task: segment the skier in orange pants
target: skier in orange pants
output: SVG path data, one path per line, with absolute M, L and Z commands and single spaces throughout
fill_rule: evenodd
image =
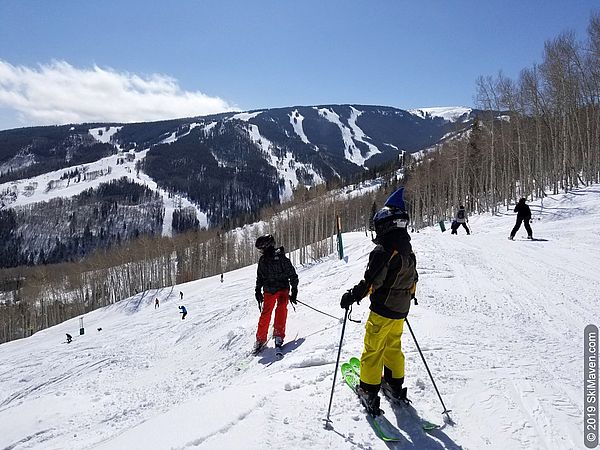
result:
M 259 319 L 254 350 L 255 355 L 266 345 L 269 325 L 273 309 L 275 308 L 274 331 L 275 347 L 282 347 L 285 334 L 288 299 L 292 304 L 296 304 L 298 277 L 294 268 L 289 259 L 285 255 L 284 247 L 275 248 L 274 236 L 266 235 L 258 238 L 255 245 L 262 254 L 258 263 L 255 295 L 261 314 Z

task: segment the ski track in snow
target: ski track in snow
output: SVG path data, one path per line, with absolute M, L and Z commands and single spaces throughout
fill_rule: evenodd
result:
M 600 217 L 600 186 L 545 199 L 543 210 L 534 202 L 533 234 L 548 241 L 507 241 L 507 236 L 514 223 L 514 213 L 469 218 L 473 234 L 453 236 L 433 227 L 411 235 L 420 274 L 417 296 L 420 304 L 412 307 L 409 319 L 455 424 L 426 435 L 407 410 L 395 411 L 382 399 L 387 418 L 400 428 L 407 442 L 387 446 L 374 435 L 356 398 L 338 375 L 331 413 L 333 430 L 324 429 L 342 322 L 317 313 L 299 304 L 294 312 L 290 307 L 284 359 L 276 360 L 272 343 L 257 357 L 250 355 L 259 312 L 254 297 L 255 265 L 219 276 L 145 292 L 84 316 L 85 335 L 78 335 L 79 317 L 0 347 L 0 448 L 16 449 L 239 449 L 349 449 L 413 448 L 418 449 L 582 449 L 582 331 L 600 315 L 596 294 L 600 291 L 600 252 L 598 224 Z M 361 279 L 373 245 L 363 233 L 349 233 L 344 236 L 347 263 L 333 256 L 299 270 L 299 299 L 335 317 L 344 317 L 338 303 L 342 293 Z M 441 406 L 407 329 L 402 337 L 406 356 L 406 382 L 417 416 L 442 424 Z M 352 313 L 362 324 L 347 322 L 341 359 L 360 356 L 368 307 L 367 298 Z M 186 320 L 181 320 L 176 307 L 184 303 L 189 311 Z M 67 332 L 74 336 L 72 344 L 64 343 Z M 153 305 L 156 297 L 162 301 L 158 310 Z

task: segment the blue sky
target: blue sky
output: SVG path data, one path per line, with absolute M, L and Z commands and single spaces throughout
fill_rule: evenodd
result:
M 284 106 L 338 103 L 354 103 L 388 105 L 407 109 L 431 106 L 474 106 L 475 81 L 479 75 L 494 75 L 500 70 L 512 77 L 542 59 L 544 42 L 570 29 L 583 41 L 591 12 L 600 10 L 595 1 L 538 1 L 488 0 L 479 2 L 456 0 L 420 1 L 332 1 L 328 0 L 194 1 L 164 2 L 102 0 L 94 2 L 1 0 L 0 5 L 0 129 L 41 124 L 99 120 L 132 121 L 196 115 L 230 109 L 255 109 Z

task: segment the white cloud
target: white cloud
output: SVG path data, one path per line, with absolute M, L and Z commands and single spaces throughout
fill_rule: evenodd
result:
M 180 88 L 176 79 L 162 74 L 155 74 L 144 76 L 102 68 L 95 66 L 90 69 L 79 69 L 63 61 L 57 61 L 34 68 L 23 66 L 14 66 L 0 59 L 0 106 L 17 111 L 24 125 L 39 125 L 90 122 L 125 122 L 148 121 L 202 115 L 234 110 L 238 109 L 218 97 L 211 97 L 197 91 L 185 91 Z

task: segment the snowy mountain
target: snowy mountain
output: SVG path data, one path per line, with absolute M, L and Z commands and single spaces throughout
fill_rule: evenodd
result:
M 50 172 L 70 169 L 109 157 L 116 166 L 117 160 L 128 162 L 127 158 L 146 159 L 146 164 L 141 168 L 163 188 L 181 193 L 195 202 L 210 217 L 223 215 L 222 207 L 213 199 L 232 192 L 242 196 L 249 189 L 252 195 L 238 210 L 289 199 L 293 188 L 299 184 L 312 185 L 341 176 L 347 177 L 374 166 L 396 159 L 404 151 L 411 153 L 430 147 L 448 135 L 459 133 L 468 127 L 477 111 L 466 108 L 426 108 L 411 112 L 389 107 L 354 105 L 326 105 L 307 107 L 293 107 L 137 124 L 86 124 L 15 129 L 0 132 L 0 192 L 5 193 L 4 204 L 13 203 L 10 194 L 20 196 L 29 192 L 10 183 Z M 45 185 L 38 185 L 38 189 L 47 189 L 48 179 Z
M 24 264 L 53 263 L 74 260 L 93 251 L 139 235 L 160 233 L 166 236 L 195 227 L 223 226 L 228 228 L 257 220 L 261 208 L 291 200 L 293 190 L 300 185 L 311 186 L 364 173 L 366 168 L 397 161 L 402 152 L 414 153 L 461 134 L 469 127 L 477 112 L 467 108 L 426 108 L 411 112 L 389 107 L 354 105 L 324 105 L 320 106 L 283 108 L 136 124 L 83 124 L 15 129 L 0 132 L 0 230 L 5 230 L 0 248 L 0 266 L 9 267 Z M 82 206 L 81 199 L 36 207 L 37 202 L 72 198 L 116 179 L 120 184 L 137 183 L 157 193 L 160 200 L 132 205 L 125 188 L 109 198 L 99 198 Z M 152 226 L 137 226 L 121 232 L 128 225 L 119 218 L 127 216 L 135 223 L 143 223 L 150 215 Z M 112 209 L 102 224 L 102 214 L 90 215 L 88 211 L 98 211 Z M 15 212 L 1 213 L 12 207 Z M 162 218 L 155 213 L 163 209 Z
M 302 305 L 289 312 L 284 359 L 275 361 L 272 345 L 258 357 L 249 356 L 259 312 L 253 297 L 256 265 L 225 274 L 223 283 L 216 277 L 143 293 L 84 316 L 85 334 L 80 335 L 78 318 L 39 332 L 28 338 L 0 345 L 0 448 L 20 449 L 239 449 L 307 449 L 390 448 L 374 435 L 356 398 L 338 376 L 331 411 L 333 430 L 324 429 L 322 419 L 326 416 L 342 323 Z M 417 294 L 420 304 L 411 308 L 410 322 L 455 424 L 427 434 L 421 430 L 412 414 L 442 424 L 441 406 L 407 329 L 403 337 L 407 368 L 406 381 L 415 411 L 394 411 L 384 399 L 382 408 L 407 439 L 396 448 L 437 449 L 582 449 L 583 418 L 582 335 L 585 326 L 600 317 L 597 294 L 600 290 L 600 251 L 597 228 L 600 217 L 600 189 L 596 186 L 532 203 L 534 241 L 524 240 L 522 229 L 514 242 L 506 240 L 516 216 L 511 212 L 497 216 L 470 217 L 471 236 L 442 234 L 438 227 L 411 234 L 420 276 Z M 373 245 L 363 233 L 344 234 L 346 261 L 331 257 L 299 269 L 299 300 L 333 316 L 342 318 L 339 300 L 343 292 L 361 279 Z M 360 355 L 369 300 L 364 300 L 352 313 L 362 324 L 348 322 L 341 352 L 343 360 Z M 182 322 L 176 307 L 184 303 L 189 316 Z M 72 344 L 65 344 L 65 332 L 74 335 Z M 154 309 L 154 298 L 160 298 L 160 308 Z

